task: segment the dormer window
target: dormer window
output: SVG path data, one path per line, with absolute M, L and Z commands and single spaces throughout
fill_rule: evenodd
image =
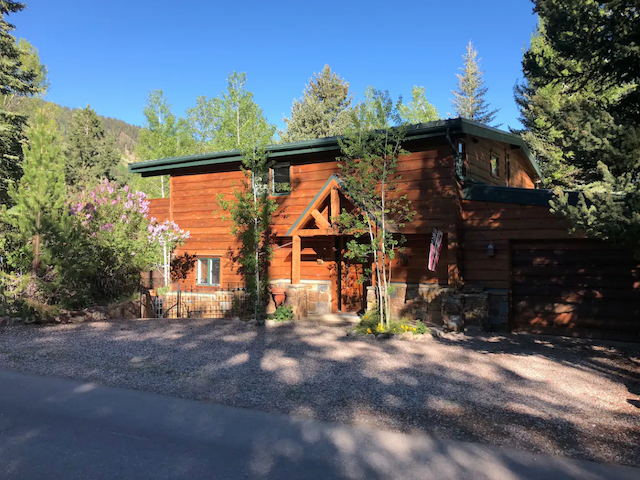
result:
M 491 175 L 497 178 L 499 177 L 499 156 L 493 153 L 491 154 L 490 163 L 490 167 Z

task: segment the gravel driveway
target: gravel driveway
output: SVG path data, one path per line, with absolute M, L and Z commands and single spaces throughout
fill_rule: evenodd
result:
M 378 341 L 345 336 L 345 328 L 309 322 L 271 324 L 261 330 L 240 322 L 213 320 L 160 320 L 117 321 L 41 327 L 19 326 L 0 328 L 0 368 L 71 378 L 242 407 L 408 432 L 418 430 L 444 437 L 483 442 L 581 458 L 640 466 L 640 346 L 620 344 L 614 346 L 582 341 L 520 335 L 403 341 L 397 340 Z

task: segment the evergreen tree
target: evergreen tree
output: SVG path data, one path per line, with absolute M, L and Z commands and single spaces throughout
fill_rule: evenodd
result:
M 326 64 L 321 73 L 314 73 L 314 76 L 305 87 L 302 98 L 294 100 L 290 118 L 284 118 L 286 125 L 286 131 L 281 132 L 281 140 L 289 142 L 342 135 L 350 123 L 350 112 L 352 108 L 353 94 L 349 92 L 349 83 L 342 79 L 336 74 L 332 72 L 330 66 Z
M 439 120 L 440 116 L 437 110 L 426 98 L 426 92 L 425 87 L 414 86 L 412 90 L 412 102 L 406 105 L 402 103 L 399 107 L 400 114 L 404 121 L 409 124 L 416 124 L 429 122 Z
M 640 80 L 640 47 L 635 39 L 640 28 L 640 12 L 628 2 L 616 0 L 536 0 L 536 9 L 543 27 L 538 33 L 551 54 L 542 57 L 534 48 L 525 53 L 523 64 L 530 88 L 560 88 L 561 98 L 579 99 L 577 110 L 582 110 L 574 121 L 582 121 L 577 125 L 553 117 L 550 122 L 559 133 L 559 139 L 568 146 L 567 163 L 577 168 L 577 183 L 581 192 L 578 206 L 571 206 L 567 195 L 558 190 L 551 203 L 553 211 L 561 213 L 570 219 L 574 227 L 592 237 L 608 240 L 630 249 L 640 257 L 640 215 L 640 193 L 637 188 L 640 177 L 640 137 L 636 123 L 640 117 L 640 96 L 638 87 Z
M 72 186 L 81 187 L 87 186 L 104 178 L 111 178 L 111 171 L 120 161 L 120 154 L 116 151 L 113 138 L 105 134 L 102 122 L 94 110 L 88 107 L 78 110 L 74 114 L 70 126 L 70 132 L 66 152 L 66 159 L 65 172 L 67 183 Z
M 520 107 L 521 121 L 525 128 L 521 134 L 540 163 L 547 186 L 559 185 L 570 188 L 598 180 L 600 176 L 599 162 L 604 161 L 615 175 L 621 173 L 638 158 L 634 145 L 634 132 L 616 120 L 610 109 L 628 90 L 627 86 L 610 85 L 609 89 L 580 75 L 584 68 L 584 62 L 564 57 L 550 46 L 545 25 L 541 22 L 523 59 L 524 83 L 515 88 L 516 101 Z M 562 72 L 556 81 L 548 80 L 548 71 Z
M 492 124 L 495 120 L 499 110 L 490 110 L 490 104 L 486 102 L 485 96 L 488 91 L 488 87 L 484 87 L 483 72 L 480 68 L 480 59 L 477 58 L 478 53 L 470 40 L 466 53 L 463 57 L 463 61 L 462 74 L 455 74 L 458 78 L 458 91 L 452 91 L 455 97 L 452 102 L 456 116 L 488 125 Z M 497 127 L 500 125 L 493 125 Z
M 536 0 L 534 10 L 544 22 L 547 31 L 545 38 L 553 49 L 563 57 L 580 63 L 581 67 L 580 71 L 572 72 L 570 76 L 573 80 L 585 80 L 604 93 L 613 86 L 630 87 L 609 109 L 618 120 L 628 125 L 637 124 L 640 120 L 640 46 L 637 36 L 640 31 L 640 15 L 637 2 L 626 0 Z M 568 75 L 553 64 L 542 73 L 548 81 L 555 82 Z
M 27 119 L 25 115 L 16 112 L 9 108 L 9 100 L 14 96 L 25 96 L 37 94 L 38 90 L 36 83 L 37 73 L 25 67 L 20 60 L 22 52 L 17 43 L 15 37 L 10 34 L 16 27 L 5 19 L 10 14 L 20 12 L 25 8 L 25 4 L 10 0 L 0 0 L 0 7 L 0 109 L 0 204 L 6 204 L 9 200 L 7 193 L 8 182 L 19 179 L 21 175 L 22 148 L 21 144 L 24 140 L 24 130 Z
M 27 133 L 28 143 L 24 148 L 23 175 L 19 182 L 11 182 L 8 193 L 14 206 L 5 212 L 2 219 L 17 230 L 31 257 L 32 270 L 36 274 L 40 268 L 42 259 L 46 256 L 45 237 L 51 229 L 57 227 L 61 221 L 66 199 L 63 156 L 57 138 L 57 129 L 55 121 L 46 117 L 43 111 L 39 111 L 36 115 L 33 126 L 29 128 Z

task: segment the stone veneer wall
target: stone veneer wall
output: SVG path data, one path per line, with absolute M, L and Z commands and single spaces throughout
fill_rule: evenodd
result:
M 445 286 L 429 284 L 414 284 L 392 283 L 391 298 L 391 308 L 393 316 L 400 319 L 420 320 L 426 323 L 438 325 L 446 324 L 450 316 L 455 315 L 461 317 L 465 325 L 487 327 L 494 325 L 506 324 L 508 316 L 507 292 L 489 292 L 478 286 L 465 286 L 461 290 Z M 367 287 L 367 310 L 376 309 L 376 298 L 375 287 Z
M 291 284 L 289 280 L 272 280 L 272 285 L 285 288 L 285 304 L 292 307 L 296 319 L 300 319 L 310 315 L 331 313 L 332 296 L 331 287 L 331 282 L 325 281 L 304 281 L 300 284 Z M 276 308 L 271 299 L 267 312 L 272 313 Z

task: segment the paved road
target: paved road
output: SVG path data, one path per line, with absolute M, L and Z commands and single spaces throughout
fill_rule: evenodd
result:
M 640 469 L 605 465 L 461 442 L 437 440 L 427 436 L 392 433 L 331 424 L 139 392 L 65 380 L 0 371 L 0 478 L 7 479 L 170 479 L 251 479 L 255 478 L 292 479 L 496 479 L 585 479 L 640 479 Z

